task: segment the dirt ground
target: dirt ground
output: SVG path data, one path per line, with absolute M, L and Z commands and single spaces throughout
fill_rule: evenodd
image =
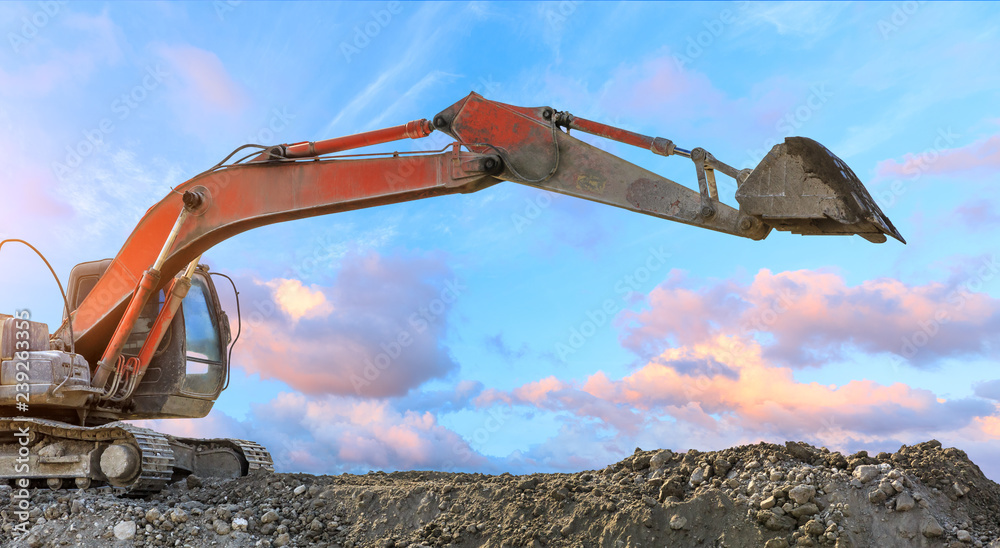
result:
M 18 533 L 11 488 L 0 487 L 4 502 L 0 540 L 4 546 L 172 546 L 493 547 L 713 547 L 717 548 L 815 546 L 844 547 L 1000 547 L 1000 488 L 960 451 L 931 440 L 893 453 L 844 455 L 800 443 L 746 445 L 713 452 L 641 451 L 604 469 L 568 474 L 498 475 L 431 472 L 374 472 L 364 475 L 315 476 L 300 474 L 261 474 L 235 480 L 186 479 L 147 499 L 121 499 L 104 489 L 50 491 L 42 489 L 32 492 L 28 533 Z

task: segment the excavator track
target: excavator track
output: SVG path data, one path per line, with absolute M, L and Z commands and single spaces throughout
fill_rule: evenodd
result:
M 11 461 L 1 469 L 14 471 L 21 461 L 15 460 L 22 445 L 28 449 L 27 469 L 18 474 L 4 474 L 0 478 L 15 479 L 46 480 L 51 488 L 60 488 L 75 480 L 78 487 L 87 487 L 94 481 L 108 484 L 122 496 L 141 497 L 157 493 L 169 483 L 193 473 L 203 477 L 240 477 L 258 470 L 273 472 L 273 461 L 268 451 L 260 444 L 247 440 L 178 438 L 126 423 L 116 422 L 94 427 L 82 427 L 46 419 L 0 418 L 0 433 L 7 440 L 0 445 L 0 459 Z M 30 440 L 22 444 L 14 433 L 30 431 Z
M 43 441 L 52 443 L 69 442 L 90 442 L 95 444 L 95 452 L 98 445 L 105 445 L 104 450 L 115 445 L 128 445 L 139 454 L 138 470 L 132 479 L 123 484 L 110 483 L 121 495 L 141 497 L 159 492 L 170 480 L 173 474 L 174 454 L 166 436 L 151 430 L 120 422 L 94 427 L 82 427 L 45 419 L 19 419 L 6 418 L 0 420 L 0 432 L 12 433 L 26 427 L 34 437 L 32 445 L 36 445 Z M 54 456 L 34 455 L 36 466 L 80 463 L 91 455 L 71 455 Z M 82 479 L 108 481 L 92 464 L 83 467 L 87 473 L 77 476 Z M 38 470 L 35 474 L 24 476 L 33 479 L 65 479 L 63 474 L 46 476 L 43 471 Z
M 262 445 L 252 441 L 235 439 L 228 439 L 228 441 L 238 446 L 246 459 L 248 464 L 248 472 L 262 469 L 270 472 L 274 472 L 273 461 L 271 455 Z

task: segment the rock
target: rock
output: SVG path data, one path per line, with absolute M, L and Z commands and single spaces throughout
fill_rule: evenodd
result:
M 795 520 L 786 515 L 778 515 L 772 511 L 762 510 L 757 513 L 756 520 L 769 530 L 776 531 L 788 530 L 794 528 L 796 524 Z
M 810 485 L 799 485 L 789 490 L 788 495 L 792 500 L 799 504 L 806 504 L 813 498 L 816 493 L 816 488 Z
M 632 462 L 632 466 L 633 470 L 638 471 L 643 470 L 650 467 L 651 456 L 647 454 L 642 454 L 635 456 Z
M 187 476 L 186 481 L 186 485 L 188 489 L 197 489 L 203 487 L 203 483 L 201 479 L 197 476 L 193 474 Z
M 237 517 L 232 520 L 231 527 L 232 531 L 246 531 L 248 527 L 248 520 L 240 517 Z
M 662 450 L 655 453 L 649 460 L 649 467 L 655 470 L 663 468 L 673 458 L 673 453 L 669 450 Z
M 151 508 L 145 512 L 144 516 L 147 522 L 153 523 L 160 519 L 162 515 L 159 509 L 155 508 Z
M 262 524 L 266 524 L 277 521 L 280 519 L 278 515 L 275 511 L 269 510 L 262 516 L 260 520 Z
M 875 465 L 862 465 L 855 468 L 853 472 L 853 476 L 863 483 L 866 483 L 876 478 L 880 475 L 879 467 Z
M 275 539 L 273 543 L 274 546 L 285 546 L 290 543 L 291 539 L 288 533 L 280 533 Z
M 170 511 L 169 517 L 170 521 L 176 524 L 181 523 L 188 521 L 188 513 L 182 509 L 178 508 L 175 508 Z
M 115 525 L 113 531 L 114 537 L 119 540 L 129 540 L 135 537 L 137 528 L 135 522 L 130 520 L 131 521 L 122 521 Z
M 700 485 L 704 482 L 705 476 L 705 470 L 701 467 L 697 467 L 692 473 L 689 480 L 691 485 L 696 487 Z
M 306 492 L 307 488 L 305 485 L 299 485 L 293 490 L 293 494 L 297 496 L 302 494 Z
M 796 518 L 799 518 L 803 516 L 810 516 L 815 514 L 819 512 L 819 509 L 816 504 L 812 503 L 808 503 L 802 505 L 795 508 L 789 513 Z
M 961 529 L 956 532 L 956 538 L 962 542 L 971 543 L 973 539 L 971 535 L 967 530 Z
M 774 496 L 771 496 L 761 501 L 760 506 L 761 510 L 766 510 L 770 509 L 775 506 L 776 500 Z
M 808 534 L 814 536 L 819 536 L 825 534 L 825 528 L 823 524 L 817 520 L 813 519 L 808 521 L 804 527 L 804 531 Z
M 789 548 L 788 540 L 783 537 L 771 539 L 765 543 L 764 548 Z
M 883 502 L 887 499 L 886 493 L 880 489 L 876 488 L 869 492 L 868 497 L 869 501 L 874 504 L 879 504 Z
M 943 528 L 933 516 L 929 515 L 921 521 L 921 533 L 928 538 L 934 538 L 941 537 L 944 532 Z
M 672 530 L 681 530 L 686 526 L 687 522 L 686 518 L 676 513 L 670 520 L 669 525 Z
M 915 505 L 915 501 L 913 497 L 907 492 L 902 492 L 897 498 L 895 502 L 895 510 L 898 512 L 905 512 L 913 509 Z
M 231 527 L 227 522 L 220 519 L 215 519 L 212 524 L 212 529 L 218 534 L 223 536 L 228 535 L 231 531 Z

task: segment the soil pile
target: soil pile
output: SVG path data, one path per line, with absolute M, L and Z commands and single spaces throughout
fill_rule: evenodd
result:
M 315 476 L 300 474 L 260 474 L 233 480 L 186 479 L 145 500 L 121 499 L 106 489 L 51 491 L 42 489 L 32 492 L 27 534 L 18 532 L 15 503 L 3 506 L 0 540 L 5 546 L 229 546 L 438 547 L 726 547 L 788 548 L 792 546 L 863 547 L 1000 547 L 1000 486 L 985 477 L 963 451 L 931 441 L 890 453 L 845 455 L 801 443 L 747 445 L 713 452 L 641 451 L 600 471 L 522 476 L 431 472 L 370 473 L 366 475 Z M 13 500 L 10 487 L 0 487 L 4 502 Z

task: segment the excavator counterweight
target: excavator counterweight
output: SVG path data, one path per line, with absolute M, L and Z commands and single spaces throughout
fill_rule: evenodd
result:
M 233 337 L 209 271 L 199 260 L 212 246 L 242 232 L 273 223 L 458 193 L 478 192 L 506 180 L 752 240 L 762 240 L 774 229 L 803 234 L 859 235 L 873 242 L 902 238 L 849 167 L 821 144 L 794 136 L 775 146 L 755 169 L 735 169 L 701 148 L 682 149 L 669 139 L 648 136 L 577 117 L 550 107 L 516 107 L 471 94 L 431 118 L 350 136 L 269 146 L 245 145 L 212 168 L 183 183 L 149 209 L 114 258 L 80 263 L 69 274 L 65 319 L 56 332 L 22 314 L 0 316 L 0 477 L 24 483 L 85 487 L 97 481 L 133 496 L 147 496 L 185 474 L 231 477 L 273 467 L 270 456 L 262 446 L 246 440 L 177 438 L 119 421 L 125 420 L 205 417 L 227 385 Z M 687 187 L 575 138 L 570 131 L 585 132 L 642 148 L 663 157 L 678 156 L 692 162 L 697 186 Z M 408 138 L 417 139 L 441 130 L 456 141 L 441 152 L 350 155 L 353 149 Z M 716 173 L 735 179 L 737 209 L 720 200 Z M 246 158 L 228 163 L 228 159 L 244 148 L 255 148 Z M 30 413 L 20 403 L 20 397 L 31 397 Z

